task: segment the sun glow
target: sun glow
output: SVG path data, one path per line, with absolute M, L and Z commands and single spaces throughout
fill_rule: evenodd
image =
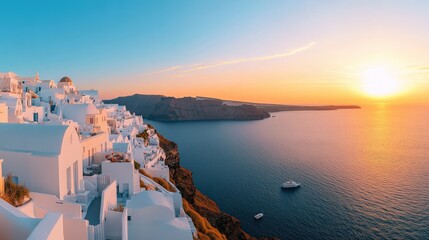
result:
M 380 66 L 371 67 L 363 71 L 362 76 L 362 89 L 364 93 L 372 97 L 381 98 L 393 96 L 401 92 L 403 87 L 402 83 L 395 72 L 390 68 L 381 64 Z

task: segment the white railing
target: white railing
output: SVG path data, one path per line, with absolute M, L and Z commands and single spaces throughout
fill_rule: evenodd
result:
M 140 173 L 139 172 L 140 176 L 140 177 L 144 182 L 148 182 L 159 189 L 159 191 L 164 193 L 173 194 L 167 190 L 159 184 L 151 179 L 147 177 Z
M 98 193 L 102 193 L 102 192 L 110 183 L 110 176 L 106 175 L 100 175 L 98 176 L 97 177 L 97 191 Z
M 140 192 L 140 179 L 138 170 L 134 169 L 133 172 L 133 176 L 134 180 L 133 178 L 134 186 L 133 185 L 134 194 L 135 194 L 139 192 Z
M 176 190 L 177 193 L 180 193 L 179 189 L 169 180 L 167 179 L 165 179 L 170 185 L 172 187 Z
M 190 227 L 191 230 L 194 238 L 197 238 L 198 234 L 197 235 L 197 230 L 194 224 L 192 219 L 189 215 L 185 214 L 186 216 L 186 218 Z
M 103 223 L 99 223 L 101 224 L 95 226 L 91 225 L 88 226 L 88 240 L 105 240 L 104 231 L 104 225 Z

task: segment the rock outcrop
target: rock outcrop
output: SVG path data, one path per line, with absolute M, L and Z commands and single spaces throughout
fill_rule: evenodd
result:
M 200 120 L 258 120 L 270 117 L 270 113 L 251 105 L 246 105 L 230 106 L 223 104 L 223 102 L 219 100 L 215 100 L 207 99 L 201 100 L 189 97 L 182 98 L 164 97 L 155 106 L 155 110 L 148 117 L 148 119 L 152 119 L 160 121 L 177 121 Z
M 181 98 L 167 97 L 159 95 L 145 95 L 135 94 L 135 95 L 124 97 L 119 97 L 115 99 L 103 101 L 106 103 L 114 103 L 126 106 L 128 110 L 142 116 L 147 119 L 159 121 L 184 121 L 207 120 L 258 120 L 270 117 L 270 114 L 266 111 L 251 105 L 243 104 L 244 105 L 231 106 L 224 104 L 222 100 L 214 99 L 204 99 L 188 97 Z
M 136 94 L 132 96 L 120 97 L 110 100 L 104 100 L 105 103 L 114 103 L 126 106 L 128 110 L 142 116 L 147 119 L 158 121 L 183 121 L 206 120 L 258 120 L 270 117 L 269 113 L 283 111 L 314 111 L 348 109 L 359 109 L 360 107 L 356 105 L 336 105 L 314 106 L 287 105 L 279 104 L 266 104 L 246 102 L 224 100 L 212 98 L 200 97 L 187 97 L 181 98 L 167 97 L 160 95 L 148 95 Z

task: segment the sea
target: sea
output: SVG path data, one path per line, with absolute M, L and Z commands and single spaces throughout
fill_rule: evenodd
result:
M 252 121 L 220 121 L 162 122 L 149 121 L 162 134 L 179 145 L 182 166 L 191 170 L 198 189 L 216 202 L 222 210 L 239 219 L 244 230 L 255 237 L 274 236 L 284 239 L 429 239 L 429 107 L 392 106 L 384 104 L 376 104 L 353 110 L 276 112 L 268 119 Z M 293 190 L 283 190 L 280 186 L 286 179 L 292 179 L 302 184 L 300 188 Z M 254 215 L 261 212 L 265 214 L 263 218 L 255 220 Z

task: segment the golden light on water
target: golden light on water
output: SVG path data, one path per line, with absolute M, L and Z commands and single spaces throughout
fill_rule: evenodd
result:
M 402 92 L 404 87 L 401 80 L 399 78 L 398 74 L 394 74 L 396 72 L 389 67 L 384 65 L 378 65 L 365 69 L 362 74 L 362 91 L 366 94 L 372 97 L 379 98 L 383 98 L 393 96 L 398 94 Z

